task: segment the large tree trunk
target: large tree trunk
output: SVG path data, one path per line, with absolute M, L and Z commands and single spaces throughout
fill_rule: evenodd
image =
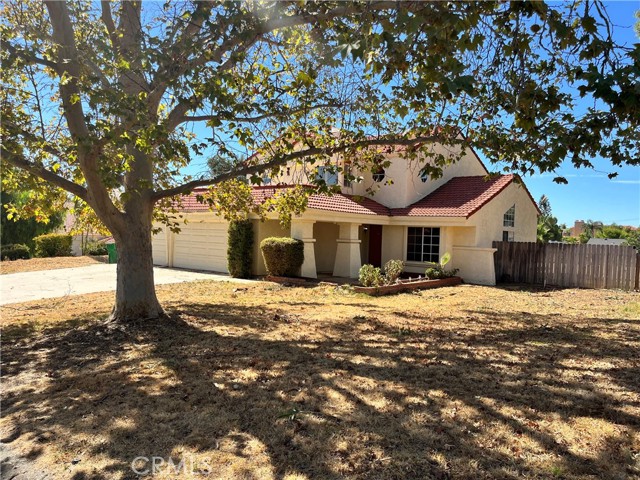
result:
M 127 231 L 122 234 L 114 234 L 118 254 L 117 273 L 116 301 L 110 317 L 110 321 L 127 322 L 134 320 L 151 319 L 160 317 L 163 313 L 155 292 L 151 238 L 151 219 L 143 220 L 137 217 L 136 221 L 127 222 Z

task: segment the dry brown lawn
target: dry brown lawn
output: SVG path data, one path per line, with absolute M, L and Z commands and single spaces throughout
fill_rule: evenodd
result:
M 155 478 L 201 478 L 238 479 L 619 479 L 640 477 L 640 295 L 632 293 L 582 290 L 530 291 L 464 286 L 374 299 L 324 284 L 313 288 L 289 288 L 264 283 L 248 286 L 203 282 L 159 287 L 159 294 L 170 318 L 113 329 L 101 321 L 109 311 L 113 293 L 64 298 L 56 305 L 35 302 L 3 308 L 3 396 L 2 441 L 57 478 L 89 479 L 136 478 L 130 463 L 139 456 L 187 461 L 176 475 L 165 466 Z M 137 468 L 151 467 L 140 459 Z
M 0 261 L 0 274 L 8 274 L 24 272 L 58 269 L 80 267 L 103 262 L 102 257 L 81 256 L 76 257 L 64 257 L 42 258 L 34 258 L 26 260 Z

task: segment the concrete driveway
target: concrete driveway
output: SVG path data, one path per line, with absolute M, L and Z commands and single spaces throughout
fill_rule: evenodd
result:
M 35 300 L 106 291 L 113 291 L 116 287 L 116 264 L 99 264 L 81 267 L 0 275 L 0 305 L 24 302 Z M 249 283 L 253 281 L 232 278 L 222 274 L 155 267 L 154 271 L 155 285 L 187 282 L 202 280 L 229 281 L 239 283 Z

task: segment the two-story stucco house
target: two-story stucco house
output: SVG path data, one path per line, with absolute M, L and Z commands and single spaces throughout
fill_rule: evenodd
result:
M 307 209 L 302 215 L 293 218 L 289 228 L 283 229 L 275 217 L 266 221 L 254 220 L 254 236 L 253 274 L 264 275 L 266 271 L 259 249 L 260 240 L 270 236 L 289 236 L 303 240 L 305 247 L 305 258 L 301 273 L 305 277 L 315 278 L 320 274 L 356 278 L 362 264 L 368 263 L 379 266 L 391 259 L 404 259 L 407 272 L 421 273 L 446 252 L 451 253 L 451 261 L 447 268 L 457 268 L 466 282 L 490 285 L 495 284 L 493 240 L 535 241 L 538 210 L 536 204 L 522 182 L 513 175 L 494 176 L 489 179 L 487 170 L 476 154 L 470 150 L 460 160 L 445 169 L 442 177 L 436 180 L 421 177 L 419 168 L 413 168 L 411 162 L 393 153 L 389 153 L 390 166 L 375 172 L 355 172 L 360 181 L 350 182 L 340 174 L 325 174 L 322 165 L 300 175 L 299 166 L 284 167 L 279 177 L 269 179 L 271 184 L 253 188 L 254 202 L 261 202 L 294 182 L 303 183 L 312 175 L 324 175 L 327 182 L 341 185 L 341 193 L 330 196 L 314 194 L 310 197 Z M 154 264 L 227 273 L 227 223 L 204 205 L 195 200 L 196 192 L 183 200 L 183 208 L 188 222 L 177 235 L 166 229 L 154 237 L 153 247 Z M 370 194 L 371 187 L 377 187 L 374 195 Z

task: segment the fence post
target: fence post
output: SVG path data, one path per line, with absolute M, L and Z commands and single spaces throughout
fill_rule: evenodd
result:
M 640 252 L 636 253 L 636 258 L 635 279 L 635 283 L 634 290 L 638 291 L 639 289 L 640 291 Z

